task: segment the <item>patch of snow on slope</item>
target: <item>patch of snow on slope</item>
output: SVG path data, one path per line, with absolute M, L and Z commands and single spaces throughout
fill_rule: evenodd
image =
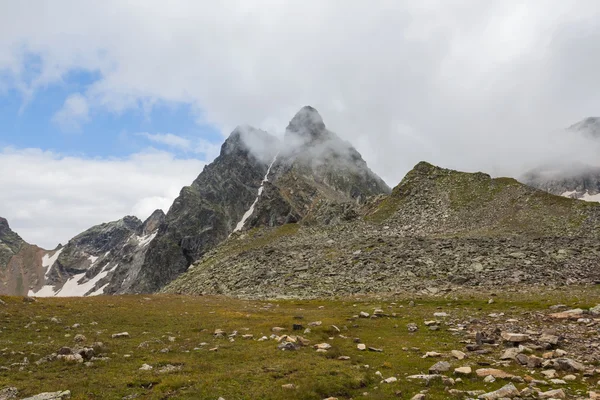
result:
M 55 293 L 53 285 L 45 285 L 37 292 L 29 291 L 28 295 L 38 297 L 81 297 L 86 295 L 96 284 L 98 282 L 104 278 L 111 272 L 117 268 L 118 264 L 111 268 L 110 269 L 108 263 L 99 274 L 86 282 L 80 284 L 80 282 L 85 276 L 85 272 L 80 274 L 75 275 L 65 282 L 61 289 L 56 292 Z M 90 294 L 93 295 L 99 294 L 100 289 Z M 102 288 L 102 293 L 106 285 Z
M 50 271 L 52 267 L 58 258 L 62 251 L 63 251 L 64 247 L 60 249 L 54 252 L 54 253 L 51 257 L 47 254 L 42 257 L 42 267 L 45 268 L 45 278 L 47 278 Z
M 255 200 L 248 211 L 244 214 L 242 218 L 239 222 L 233 232 L 239 232 L 244 226 L 246 222 L 254 212 L 255 206 L 257 205 L 258 201 L 264 190 L 264 184 L 268 181 L 268 177 L 270 173 L 272 167 L 277 159 L 277 154 L 269 166 L 265 176 L 258 190 L 258 194 Z
M 156 236 L 157 234 L 157 232 L 155 232 L 149 235 L 138 237 L 138 246 L 140 247 L 144 247 L 148 245 Z
M 97 290 L 89 294 L 88 296 L 96 296 L 104 294 L 104 290 L 109 286 L 109 283 L 106 283 L 106 284 Z
M 87 258 L 90 260 L 90 261 L 92 265 L 97 261 L 99 257 L 98 257 L 91 255 Z
M 52 285 L 44 285 L 38 292 L 34 292 L 34 291 L 30 289 L 28 293 L 29 298 L 30 297 L 51 297 L 55 296 L 54 286 Z
M 600 194 L 590 195 L 588 191 L 586 191 L 582 196 L 577 199 L 582 200 L 590 202 L 600 202 Z M 571 198 L 572 196 L 577 194 L 577 191 L 568 191 L 563 193 L 562 192 L 561 196 Z
M 596 202 L 600 202 L 600 193 L 594 195 L 590 195 L 586 190 L 586 192 L 581 199 L 587 201 Z

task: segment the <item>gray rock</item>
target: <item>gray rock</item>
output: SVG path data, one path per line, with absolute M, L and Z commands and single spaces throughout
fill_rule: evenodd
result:
M 450 363 L 449 363 L 445 361 L 440 361 L 431 366 L 428 370 L 430 374 L 440 374 L 449 371 L 451 367 Z
M 510 383 L 495 391 L 483 394 L 478 396 L 478 400 L 479 399 L 495 400 L 505 398 L 513 398 L 519 396 L 520 392 L 512 383 Z
M 23 400 L 59 400 L 68 399 L 71 397 L 71 393 L 68 389 L 67 391 L 49 392 L 40 393 L 40 394 L 30 397 L 22 399 Z
M 0 390 L 0 400 L 12 400 L 17 398 L 18 393 L 18 389 L 14 387 L 6 387 Z

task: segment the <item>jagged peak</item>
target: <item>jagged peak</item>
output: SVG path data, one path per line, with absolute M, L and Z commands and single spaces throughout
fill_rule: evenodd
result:
M 279 139 L 265 131 L 256 128 L 249 125 L 239 125 L 234 129 L 221 148 L 221 156 L 248 152 L 264 163 L 270 162 L 279 149 Z
M 10 228 L 9 224 L 6 218 L 0 217 L 0 228 L 10 229 Z
M 157 209 L 143 222 L 142 229 L 142 234 L 147 235 L 155 232 L 159 227 L 166 217 L 165 213 L 161 209 Z
M 582 133 L 586 135 L 591 137 L 600 138 L 600 117 L 588 117 L 570 126 L 567 130 L 573 132 Z
M 304 106 L 298 111 L 289 123 L 286 129 L 286 140 L 288 140 L 290 136 L 299 136 L 305 141 L 311 141 L 319 138 L 327 134 L 326 127 L 322 118 L 318 111 L 314 108 L 310 106 Z

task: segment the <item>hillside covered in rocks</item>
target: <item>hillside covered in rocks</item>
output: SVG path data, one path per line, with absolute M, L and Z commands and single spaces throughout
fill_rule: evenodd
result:
M 389 196 L 381 196 L 363 205 L 357 205 L 351 209 L 349 221 L 327 226 L 315 224 L 287 224 L 278 228 L 256 229 L 234 236 L 193 265 L 190 270 L 164 289 L 167 293 L 200 294 L 221 294 L 251 298 L 288 297 L 316 297 L 363 293 L 392 293 L 404 291 L 452 291 L 463 286 L 514 287 L 521 285 L 555 285 L 592 284 L 600 281 L 598 238 L 600 234 L 600 205 L 552 195 L 524 185 L 508 178 L 494 179 L 483 173 L 464 173 L 441 168 L 422 162 L 413 169 Z

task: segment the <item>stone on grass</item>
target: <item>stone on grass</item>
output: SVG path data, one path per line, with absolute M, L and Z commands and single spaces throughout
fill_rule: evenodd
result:
M 478 400 L 479 399 L 495 400 L 505 398 L 511 398 L 519 396 L 520 392 L 512 383 L 510 383 L 495 391 L 483 394 L 478 396 Z
M 436 363 L 432 366 L 428 370 L 430 374 L 441 374 L 441 373 L 449 371 L 451 366 L 448 362 L 445 361 L 441 361 Z
M 122 332 L 120 333 L 116 333 L 111 336 L 113 339 L 120 338 L 126 338 L 130 337 L 130 336 L 128 332 Z
M 460 367 L 455 369 L 454 372 L 457 375 L 469 375 L 473 372 L 472 371 L 471 367 L 467 367 Z
M 552 390 L 545 392 L 538 392 L 538 398 L 541 399 L 566 399 L 566 395 L 564 391 L 561 389 L 555 389 L 557 390 Z
M 529 340 L 529 335 L 517 333 L 503 332 L 502 332 L 501 336 L 506 342 L 519 343 L 525 342 Z
M 40 394 L 30 397 L 22 399 L 23 400 L 59 400 L 68 399 L 71 397 L 71 393 L 68 389 L 67 391 L 49 392 L 40 393 Z
M 476 372 L 477 376 L 482 377 L 491 376 L 498 379 L 510 379 L 514 377 L 515 376 L 504 371 L 497 369 L 487 368 L 483 368 L 485 369 L 477 369 Z

